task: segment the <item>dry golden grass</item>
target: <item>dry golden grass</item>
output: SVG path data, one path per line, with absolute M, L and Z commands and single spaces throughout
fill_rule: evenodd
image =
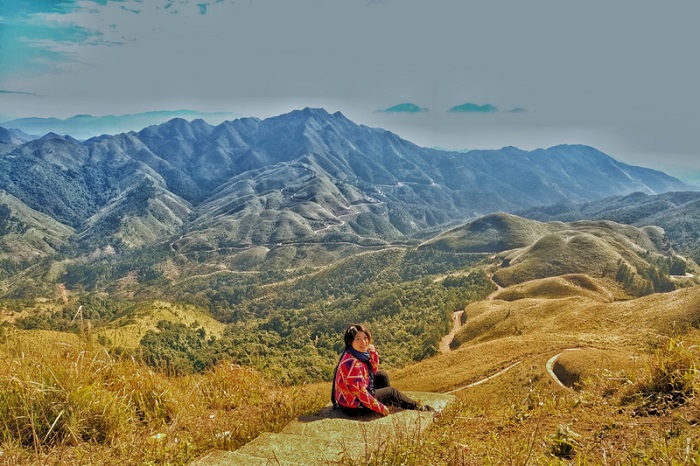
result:
M 517 337 L 508 337 L 495 341 L 485 342 L 468 346 L 446 354 L 442 354 L 404 368 L 392 372 L 392 384 L 400 388 L 409 390 L 446 392 L 483 379 L 498 372 L 515 363 L 535 354 L 548 354 L 565 346 L 567 342 L 546 341 L 529 339 Z
M 525 298 L 515 301 L 484 301 L 470 305 L 466 309 L 467 323 L 456 336 L 455 340 L 459 345 L 494 340 L 511 335 L 528 336 L 536 339 L 566 341 L 570 345 L 585 345 L 604 348 L 615 347 L 647 347 L 655 342 L 658 335 L 675 333 L 699 321 L 698 306 L 700 299 L 700 286 L 662 294 L 656 294 L 628 301 L 604 302 L 578 296 L 573 296 L 556 299 Z
M 42 355 L 59 355 L 81 343 L 77 334 L 46 330 L 12 330 L 7 332 L 0 343 L 0 357 L 19 355 L 33 356 Z
M 700 310 L 700 287 L 620 301 L 625 295 L 613 283 L 578 274 L 537 280 L 504 289 L 492 298 L 466 308 L 467 322 L 458 334 L 455 350 L 392 372 L 392 381 L 399 389 L 455 393 L 458 403 L 438 417 L 433 428 L 421 437 L 387 444 L 370 464 L 422 465 L 543 464 L 699 464 L 700 442 L 697 426 L 700 421 L 698 361 Z M 317 410 L 328 401 L 328 384 L 284 388 L 243 367 L 223 363 L 204 374 L 170 378 L 132 361 L 114 360 L 89 338 L 51 332 L 17 332 L 9 335 L 0 356 L 0 429 L 5 429 L 0 450 L 8 464 L 184 464 L 211 448 L 235 449 L 264 431 L 276 431 L 301 414 Z M 154 302 L 136 310 L 126 336 L 115 338 L 107 329 L 104 334 L 116 345 L 137 344 L 142 334 L 162 319 L 191 323 L 196 320 L 212 335 L 218 327 L 190 308 Z M 562 387 L 547 369 L 548 361 L 557 377 L 576 389 Z
M 606 367 L 609 371 L 618 372 L 624 359 L 647 352 L 657 344 L 660 335 L 670 335 L 688 328 L 700 320 L 700 286 L 626 301 L 608 302 L 609 297 L 616 292 L 607 292 L 600 280 L 586 280 L 578 276 L 557 278 L 560 283 L 577 283 L 598 290 L 592 299 L 586 295 L 557 297 L 556 299 L 526 298 L 513 301 L 487 300 L 469 305 L 466 309 L 467 321 L 455 338 L 458 348 L 448 354 L 442 354 L 394 372 L 392 377 L 396 385 L 405 389 L 443 392 L 467 385 L 492 375 L 518 361 L 523 361 L 520 367 L 509 372 L 516 373 L 526 366 L 531 358 L 544 359 L 543 368 L 547 359 L 569 348 L 585 348 L 582 353 L 566 352 L 559 358 L 560 365 L 565 365 L 582 380 L 591 375 L 591 370 Z M 541 282 L 532 286 L 536 289 L 541 288 Z M 587 358 L 590 369 L 585 368 Z M 508 294 L 509 288 L 500 292 Z M 507 375 L 498 380 L 508 380 Z
M 578 387 L 595 378 L 602 378 L 624 382 L 629 381 L 629 374 L 633 373 L 643 366 L 645 359 L 644 353 L 635 349 L 609 349 L 587 348 L 577 348 L 573 350 L 563 351 L 553 364 L 553 371 L 564 384 L 569 387 Z
M 598 276 L 602 276 L 606 271 L 614 273 L 617 267 L 617 262 L 620 257 L 618 250 L 611 246 L 603 239 L 588 233 L 563 231 L 544 236 L 528 247 L 514 252 L 507 257 L 510 265 L 501 269 L 494 274 L 494 279 L 503 285 L 511 285 L 541 278 L 577 273 L 589 273 L 594 272 Z
M 607 302 L 626 296 L 623 292 L 615 289 L 615 286 L 600 279 L 596 279 L 584 274 L 569 274 L 560 276 L 552 277 L 529 281 L 524 283 L 509 287 L 495 294 L 492 299 L 508 301 L 514 301 L 526 298 L 536 298 L 555 299 L 574 296 L 588 298 L 594 300 Z
M 181 377 L 169 377 L 131 360 L 118 360 L 82 341 L 75 345 L 47 344 L 42 355 L 16 353 L 3 356 L 0 362 L 0 448 L 3 464 L 100 464 L 186 464 L 210 448 L 235 449 L 265 431 L 277 431 L 298 416 L 318 410 L 327 400 L 328 384 L 291 387 L 281 387 L 252 370 L 232 364 L 222 363 L 204 374 Z

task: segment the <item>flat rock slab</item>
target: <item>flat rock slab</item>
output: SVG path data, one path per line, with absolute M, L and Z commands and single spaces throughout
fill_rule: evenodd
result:
M 320 465 L 337 462 L 345 455 L 355 460 L 362 458 L 367 451 L 367 445 L 347 439 L 342 441 L 311 438 L 304 435 L 300 435 L 281 433 L 263 433 L 255 439 L 236 451 L 248 455 L 267 459 L 275 462 L 280 461 L 296 462 L 305 465 Z
M 340 442 L 350 440 L 373 446 L 386 442 L 391 438 L 400 439 L 417 435 L 425 429 L 432 421 L 433 414 L 427 412 L 423 413 L 415 411 L 401 411 L 385 417 L 367 418 L 360 420 L 344 418 L 327 418 L 315 416 L 302 417 L 286 426 L 281 433 L 291 434 L 336 441 Z
M 223 465 L 230 466 L 306 466 L 302 463 L 282 461 L 278 462 L 273 460 L 252 456 L 235 451 L 211 450 L 202 456 L 192 464 L 199 466 L 219 466 Z
M 352 418 L 348 416 L 338 409 L 333 409 L 330 405 L 325 407 L 315 415 L 302 416 L 288 425 L 282 432 L 321 438 L 345 440 L 351 439 L 376 445 L 386 441 L 390 438 L 404 438 L 417 435 L 427 428 L 432 422 L 434 414 L 430 412 L 394 409 L 390 415 L 385 417 L 378 414 Z M 454 396 L 436 393 L 416 392 L 403 392 L 407 395 L 425 405 L 429 405 L 440 411 L 449 403 L 454 400 Z
M 417 436 L 433 423 L 434 413 L 425 411 L 395 410 L 388 416 L 372 415 L 357 417 L 349 417 L 340 410 L 334 409 L 329 405 L 314 415 L 302 416 L 289 424 L 279 433 L 264 433 L 234 452 L 214 450 L 207 453 L 191 464 L 198 466 L 248 465 L 255 466 L 278 465 L 282 466 L 303 465 L 317 465 L 333 463 L 345 457 L 351 458 L 356 461 L 369 457 L 371 450 L 391 441 L 398 441 Z M 454 400 L 454 395 L 423 392 L 403 392 L 408 396 L 439 411 Z

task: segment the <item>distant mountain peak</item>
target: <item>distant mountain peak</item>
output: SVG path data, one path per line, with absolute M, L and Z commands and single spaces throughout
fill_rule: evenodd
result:
M 306 107 L 299 111 L 303 114 L 326 117 L 330 117 L 331 115 L 323 108 Z M 293 112 L 290 113 L 294 113 L 294 110 Z
M 79 142 L 73 138 L 69 136 L 64 135 L 60 135 L 53 132 L 49 132 L 37 140 L 41 141 L 56 140 L 69 141 L 74 142 L 72 141 Z
M 188 120 L 195 119 L 203 119 L 212 124 L 218 124 L 236 118 L 235 114 L 228 112 L 201 112 L 190 110 L 177 110 L 173 111 L 153 111 L 142 113 L 117 115 L 94 116 L 87 114 L 75 115 L 66 119 L 50 118 L 20 118 L 2 123 L 3 127 L 21 130 L 29 134 L 43 135 L 49 132 L 60 134 L 67 134 L 79 139 L 87 139 L 104 134 L 116 134 L 140 130 L 152 125 L 158 125 L 178 117 Z
M 12 129 L 8 129 L 0 126 L 0 144 L 20 144 L 34 139 L 35 138 L 27 134 L 20 130 Z
M 299 118 L 306 119 L 313 118 L 320 122 L 325 121 L 340 121 L 351 122 L 339 111 L 332 114 L 323 108 L 306 107 L 300 110 L 296 110 L 271 118 L 282 118 L 280 119 Z M 356 125 L 353 121 L 352 123 Z

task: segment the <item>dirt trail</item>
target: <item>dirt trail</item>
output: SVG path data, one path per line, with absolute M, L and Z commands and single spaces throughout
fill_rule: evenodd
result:
M 565 389 L 569 389 L 572 388 L 564 384 L 554 372 L 554 365 L 556 361 L 563 352 L 570 351 L 575 351 L 583 349 L 581 348 L 568 348 L 550 358 L 546 364 L 546 369 L 549 374 L 555 382 Z
M 557 384 L 566 389 L 569 390 L 572 388 L 564 384 L 554 372 L 554 365 L 556 361 L 564 352 L 581 350 L 583 348 L 568 348 L 563 350 L 549 359 L 546 364 L 546 369 L 548 373 Z M 472 383 L 454 389 L 446 392 L 446 394 L 452 394 L 459 391 L 479 385 L 503 374 L 523 362 L 521 359 L 498 372 Z
M 489 280 L 496 286 L 496 290 L 490 294 L 486 297 L 486 300 L 493 300 L 495 295 L 499 293 L 500 291 L 504 289 L 504 288 L 494 281 L 492 277 L 493 274 L 492 274 L 488 276 Z
M 451 351 L 450 345 L 458 330 L 462 327 L 461 320 L 461 316 L 465 311 L 458 311 L 453 314 L 453 327 L 450 333 L 443 337 L 440 342 L 439 349 L 440 353 L 447 353 Z M 566 389 L 571 389 L 564 384 L 554 372 L 554 365 L 556 361 L 563 352 L 579 350 L 583 348 L 566 348 L 559 353 L 551 357 L 546 364 L 546 369 L 548 373 L 557 384 Z M 493 378 L 501 375 L 522 362 L 521 360 L 492 375 L 473 383 L 448 391 L 449 394 L 475 386 L 485 382 Z M 493 300 L 495 295 L 504 289 L 492 279 L 491 275 L 488 277 L 497 288 L 493 293 L 486 297 L 486 300 Z
M 503 374 L 512 368 L 520 364 L 522 360 L 516 362 L 496 373 L 485 378 L 469 384 L 449 391 L 444 393 L 448 394 L 452 394 L 459 391 L 479 385 L 488 381 Z
M 451 351 L 450 345 L 455 336 L 457 332 L 462 326 L 461 317 L 464 312 L 463 310 L 454 312 L 452 318 L 453 322 L 453 326 L 451 331 L 445 336 L 441 339 L 439 346 L 439 353 L 447 353 Z

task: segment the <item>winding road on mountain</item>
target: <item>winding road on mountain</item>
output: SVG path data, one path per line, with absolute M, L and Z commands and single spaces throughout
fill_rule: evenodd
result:
M 452 342 L 456 334 L 462 326 L 461 317 L 464 313 L 464 309 L 460 311 L 455 311 L 452 316 L 453 326 L 451 331 L 446 335 L 442 338 L 439 344 L 439 352 L 443 353 L 447 353 L 451 351 L 450 345 Z

